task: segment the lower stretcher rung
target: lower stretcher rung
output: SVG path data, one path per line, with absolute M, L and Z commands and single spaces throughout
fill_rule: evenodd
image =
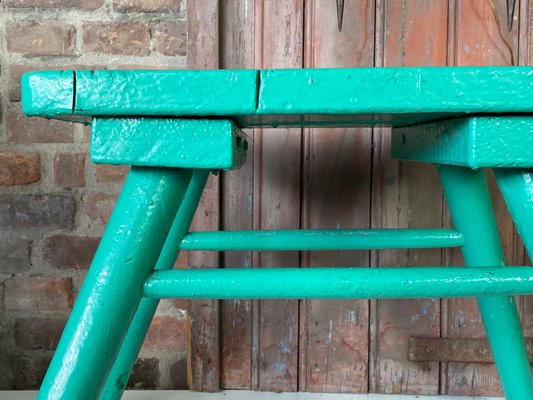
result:
M 181 250 L 206 250 L 217 251 L 240 250 L 248 251 L 253 250 L 343 250 L 378 249 L 436 248 L 459 247 L 464 245 L 464 237 L 456 231 L 449 229 L 348 229 L 338 230 L 318 229 L 314 230 L 272 230 L 238 231 L 192 232 L 185 236 L 180 245 Z
M 247 269 L 243 268 L 221 269 L 156 271 L 146 282 L 144 288 L 144 296 L 151 298 L 200 298 L 223 299 L 363 299 L 450 297 L 473 297 L 499 295 L 533 294 L 533 267 L 422 267 L 370 268 L 267 268 Z

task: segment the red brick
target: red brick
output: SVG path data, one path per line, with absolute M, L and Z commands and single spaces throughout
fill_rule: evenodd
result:
M 64 187 L 81 187 L 85 186 L 85 153 L 56 153 L 54 156 L 54 181 L 56 185 Z
M 75 205 L 74 200 L 71 196 L 65 195 L 0 195 L 0 226 L 4 229 L 21 229 L 28 228 L 32 229 L 41 228 L 57 228 L 72 229 L 74 221 Z
M 83 131 L 83 136 L 82 134 L 83 142 L 86 143 L 90 143 L 91 141 L 91 129 L 90 125 L 86 126 L 84 125 L 82 129 Z
M 47 120 L 43 118 L 29 118 L 23 115 L 20 110 L 16 109 L 8 113 L 6 120 L 6 128 L 8 141 L 16 143 L 72 143 L 74 136 L 74 124 L 55 120 Z
M 121 165 L 99 164 L 95 164 L 95 170 L 97 181 L 101 183 L 122 183 L 124 180 L 129 170 L 129 166 Z
M 29 71 L 37 70 L 43 68 L 18 65 L 11 65 L 9 72 L 9 82 L 8 84 L 9 88 L 8 99 L 12 101 L 21 101 L 20 81 L 22 74 L 23 74 Z
M 152 321 L 142 348 L 141 351 L 186 351 L 186 319 L 178 319 L 174 317 L 168 317 L 155 317 Z
M 31 260 L 30 258 L 32 241 L 11 235 L 9 236 L 4 236 L 0 237 L 0 273 L 19 273 L 28 270 L 31 264 Z
M 66 318 L 23 318 L 17 320 L 15 324 L 15 342 L 18 347 L 26 350 L 37 349 L 52 350 L 56 348 L 62 332 L 66 323 Z
M 46 238 L 44 242 L 44 259 L 54 267 L 62 268 L 87 269 L 91 263 L 101 238 L 92 236 L 73 236 L 61 234 L 57 234 Z
M 187 269 L 189 268 L 188 263 L 188 252 L 186 251 L 180 251 L 180 252 L 176 261 L 173 267 L 175 269 Z M 188 308 L 188 304 L 189 300 L 187 299 L 179 298 L 181 299 L 175 299 L 174 302 L 175 307 L 179 310 L 185 310 L 185 312 Z
M 72 279 L 67 277 L 14 277 L 4 282 L 4 303 L 7 310 L 46 311 L 66 311 L 71 309 L 73 300 L 72 291 Z
M 154 390 L 159 387 L 160 372 L 159 367 L 159 360 L 156 358 L 138 358 L 135 362 L 127 385 L 127 389 L 137 389 Z
M 155 38 L 156 44 L 156 51 L 165 55 L 172 56 L 186 56 L 187 36 L 187 25 L 185 21 L 163 21 L 156 25 L 152 32 L 152 36 Z
M 96 193 L 91 193 L 85 196 L 83 200 L 85 208 L 85 212 L 88 217 L 93 220 L 96 220 L 104 224 L 108 222 L 112 212 L 118 196 L 117 194 L 110 194 L 98 192 Z
M 187 379 L 187 363 L 185 357 L 171 364 L 169 370 L 171 386 L 171 389 L 178 390 L 188 390 Z
M 175 307 L 179 310 L 184 310 L 186 311 L 188 307 L 188 299 L 175 299 L 174 302 Z
M 103 5 L 103 0 L 4 0 L 3 2 L 5 7 L 18 8 L 78 8 L 84 10 L 94 10 L 99 8 Z
M 39 181 L 41 177 L 41 172 L 40 153 L 0 152 L 0 186 L 4 186 L 25 185 Z
M 18 21 L 7 23 L 6 35 L 7 47 L 8 51 L 28 55 L 73 55 L 75 52 L 75 30 L 72 25 L 59 22 Z
M 120 64 L 118 65 L 117 65 L 116 69 L 121 70 L 132 70 L 130 69 L 137 70 L 177 70 L 184 69 L 184 67 L 177 65 L 157 65 L 135 64 Z
M 85 22 L 82 27 L 83 31 L 83 43 L 85 52 L 125 55 L 134 55 L 145 56 L 150 54 L 150 37 L 148 24 L 137 22 Z
M 180 10 L 181 0 L 113 0 L 113 7 L 115 11 L 124 12 L 176 12 Z
M 21 390 L 35 390 L 39 388 L 52 358 L 50 356 L 36 355 L 32 355 L 32 357 L 18 357 L 13 360 L 14 389 Z

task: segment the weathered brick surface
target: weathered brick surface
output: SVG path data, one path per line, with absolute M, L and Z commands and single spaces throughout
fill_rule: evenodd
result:
M 25 356 L 18 357 L 13 360 L 14 384 L 14 389 L 21 390 L 35 390 L 39 388 L 51 360 L 51 356 L 33 355 L 30 357 L 23 357 Z
M 183 56 L 186 54 L 187 38 L 187 26 L 185 21 L 162 21 L 153 28 L 152 35 L 156 41 L 156 51 L 165 55 L 174 56 Z
M 73 236 L 62 234 L 47 237 L 44 242 L 44 258 L 52 266 L 60 268 L 87 269 L 91 263 L 97 248 L 100 238 L 92 236 Z
M 92 165 L 89 156 L 89 127 L 60 121 L 22 116 L 20 78 L 23 73 L 36 70 L 89 69 L 169 69 L 184 68 L 187 46 L 186 0 L 0 0 L 0 32 L 4 32 L 4 40 L 0 40 L 4 53 L 0 86 L 1 111 L 0 140 L 5 145 L 0 151 L 0 206 L 0 309 L 3 314 L 0 323 L 0 389 L 36 389 L 40 384 L 68 314 L 81 279 L 91 262 L 104 226 L 108 221 L 129 166 Z M 137 361 L 129 384 L 131 388 L 160 389 L 186 388 L 185 355 L 182 360 L 170 359 L 165 349 L 184 355 L 186 322 L 165 316 L 158 317 L 151 328 L 144 354 Z M 182 312 L 187 307 L 186 299 L 167 303 L 171 308 L 177 305 Z M 166 354 L 161 362 L 158 354 Z M 183 254 L 179 266 L 186 260 Z
M 28 55 L 73 55 L 75 52 L 75 30 L 72 25 L 61 22 L 16 21 L 7 23 L 6 36 L 7 47 L 8 51 Z
M 175 301 L 174 299 L 174 304 L 177 309 L 180 310 L 186 311 L 188 307 L 188 300 L 186 299 L 176 299 Z
M 9 111 L 6 120 L 6 128 L 8 140 L 14 143 L 69 143 L 73 142 L 74 134 L 74 124 L 56 120 L 48 120 L 41 118 L 29 118 L 23 115 L 19 108 Z
M 11 229 L 57 228 L 72 229 L 74 221 L 75 204 L 73 197 L 66 195 L 0 195 L 0 230 Z
M 188 389 L 187 380 L 187 362 L 185 357 L 173 363 L 172 364 L 169 369 L 170 379 L 172 385 L 172 389 L 180 390 L 184 390 Z
M 5 235 L 0 236 L 0 273 L 19 273 L 28 270 L 31 264 L 31 247 L 32 241 L 30 240 L 10 235 L 9 236 L 4 234 Z
M 107 224 L 114 208 L 118 195 L 116 194 L 110 194 L 99 192 L 95 193 L 91 193 L 85 196 L 83 200 L 86 214 L 90 219 L 98 221 L 103 224 Z
M 159 385 L 160 374 L 159 367 L 159 360 L 156 358 L 138 358 L 135 363 L 127 385 L 127 389 L 142 389 L 151 390 L 156 389 Z
M 118 165 L 102 164 L 96 164 L 94 165 L 96 177 L 98 182 L 103 183 L 122 183 L 124 180 L 129 170 L 129 166 Z
M 179 65 L 167 65 L 161 64 L 157 65 L 137 64 L 121 64 L 117 65 L 117 70 L 177 70 L 185 68 Z
M 66 187 L 81 187 L 85 186 L 85 153 L 65 153 L 61 152 L 54 155 L 54 181 L 56 185 Z
M 56 348 L 62 332 L 66 323 L 66 318 L 52 318 L 26 318 L 18 319 L 15 324 L 15 342 L 18 347 L 27 350 L 38 349 L 51 350 Z
M 149 27 L 147 23 L 137 22 L 85 22 L 82 27 L 83 31 L 83 48 L 85 52 L 89 52 L 124 55 L 136 55 L 141 56 L 150 54 L 150 38 Z
M 160 316 L 162 317 L 155 317 L 152 322 L 149 329 L 141 351 L 186 351 L 186 319 L 178 319 L 174 317 Z
M 73 8 L 77 8 L 85 10 L 94 10 L 100 8 L 103 4 L 103 0 L 3 0 L 4 7 L 17 8 L 63 8 L 68 9 Z
M 11 101 L 21 101 L 20 83 L 20 79 L 23 74 L 29 71 L 35 70 L 40 68 L 24 65 L 11 65 L 9 71 L 9 80 L 8 84 L 9 88 L 9 92 L 8 99 Z
M 6 186 L 23 185 L 39 181 L 41 177 L 41 172 L 40 153 L 8 152 L 0 152 L 0 186 Z
M 4 282 L 4 305 L 7 310 L 44 311 L 67 311 L 71 309 L 72 305 L 72 279 L 67 277 L 15 277 Z
M 176 12 L 180 10 L 181 0 L 113 0 L 113 9 L 120 12 Z

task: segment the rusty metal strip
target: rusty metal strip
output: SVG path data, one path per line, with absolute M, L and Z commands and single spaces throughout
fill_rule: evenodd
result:
M 437 361 L 444 362 L 481 363 L 494 363 L 492 353 L 487 339 L 475 338 L 439 338 L 417 337 L 410 337 L 408 344 L 408 361 L 425 362 Z M 526 346 L 529 360 L 533 362 L 533 338 L 525 338 Z

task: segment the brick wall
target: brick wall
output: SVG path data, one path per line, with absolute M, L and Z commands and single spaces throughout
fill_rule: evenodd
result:
M 0 0 L 0 97 L 1 101 L 0 152 L 0 369 L 0 389 L 34 389 L 38 387 L 45 371 L 127 172 L 127 168 L 92 164 L 89 154 L 89 129 L 78 125 L 21 116 L 19 76 L 25 71 L 39 69 L 82 68 L 118 69 L 129 68 L 183 68 L 186 63 L 186 0 Z M 130 380 L 131 387 L 171 389 L 186 387 L 185 324 L 185 302 L 164 301 L 160 306 Z

